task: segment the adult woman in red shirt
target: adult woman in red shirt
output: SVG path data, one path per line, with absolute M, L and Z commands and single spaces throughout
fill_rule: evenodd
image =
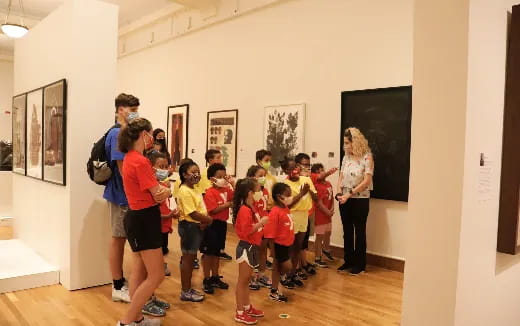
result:
M 270 219 L 266 216 L 260 219 L 254 211 L 254 200 L 253 195 L 255 190 L 256 182 L 251 179 L 242 179 L 237 182 L 233 203 L 233 221 L 237 235 L 240 239 L 236 251 L 236 258 L 239 265 L 239 274 L 237 282 L 236 294 L 237 308 L 235 320 L 248 325 L 256 324 L 257 320 L 253 317 L 263 317 L 265 313 L 256 309 L 251 305 L 249 295 L 248 285 L 253 269 L 258 268 L 259 262 L 259 247 L 262 241 L 263 227 Z
M 159 185 L 150 162 L 143 154 L 145 150 L 153 147 L 152 124 L 144 118 L 136 118 L 120 131 L 118 139 L 120 152 L 126 153 L 123 163 L 122 178 L 130 209 L 124 219 L 124 224 L 127 238 L 133 252 L 133 266 L 129 286 L 131 301 L 130 306 L 118 325 L 160 325 L 160 320 L 145 320 L 141 312 L 143 307 L 151 297 L 164 278 L 163 260 L 161 248 L 162 244 L 161 229 L 161 216 L 158 204 L 171 196 L 171 191 L 167 188 Z

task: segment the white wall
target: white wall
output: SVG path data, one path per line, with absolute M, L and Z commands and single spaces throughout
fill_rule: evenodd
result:
M 197 151 L 189 155 L 200 163 L 204 163 L 206 111 L 225 109 L 239 109 L 238 175 L 243 176 L 254 160 L 255 151 L 263 147 L 263 106 L 306 102 L 307 107 L 305 148 L 307 152 L 318 152 L 318 160 L 327 163 L 327 152 L 335 152 L 338 158 L 340 126 L 341 91 L 407 85 L 412 83 L 412 0 L 387 1 L 383 0 L 359 1 L 330 0 L 326 1 L 300 0 L 286 2 L 186 36 L 121 59 L 118 63 L 118 90 L 132 93 L 141 99 L 141 114 L 149 118 L 155 127 L 166 128 L 167 105 L 190 103 L 189 147 Z M 374 200 L 368 226 L 369 251 L 396 257 L 404 257 L 404 230 L 408 219 L 407 204 Z M 333 244 L 343 244 L 340 218 L 336 216 L 334 222 Z
M 13 208 L 15 217 L 14 236 L 21 239 L 51 263 L 60 267 L 60 282 L 69 289 L 74 289 L 108 283 L 110 279 L 108 264 L 108 246 L 110 230 L 107 206 L 102 197 L 102 188 L 92 183 L 86 173 L 86 164 L 92 144 L 104 133 L 113 120 L 113 100 L 115 92 L 116 51 L 117 41 L 117 7 L 94 0 L 67 0 L 63 5 L 33 28 L 28 35 L 15 43 L 15 93 L 22 93 L 66 77 L 68 84 L 67 131 L 67 187 L 62 187 L 14 174 L 13 187 Z
M 11 111 L 12 100 L 13 92 L 13 62 L 8 60 L 2 59 L 0 56 L 0 140 L 11 140 L 12 136 L 11 131 L 11 115 L 4 112 L 6 111 Z
M 505 75 L 507 40 L 507 14 L 513 4 L 520 4 L 519 0 L 472 0 L 470 8 L 468 96 L 464 186 L 464 195 L 461 230 L 459 268 L 455 325 L 496 325 L 513 326 L 519 324 L 520 312 L 518 305 L 520 298 L 520 257 L 496 253 L 500 186 Z M 492 171 L 491 184 L 493 196 L 486 202 L 479 202 L 478 190 L 479 170 L 478 159 L 482 151 L 490 158 Z

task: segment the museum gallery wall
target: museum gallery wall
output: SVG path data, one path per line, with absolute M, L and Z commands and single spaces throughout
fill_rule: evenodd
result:
M 36 89 L 13 97 L 12 131 L 13 135 L 13 172 L 33 178 L 60 185 L 66 185 L 66 103 L 67 83 L 64 79 Z

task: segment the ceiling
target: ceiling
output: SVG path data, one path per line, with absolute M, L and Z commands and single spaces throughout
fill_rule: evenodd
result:
M 171 5 L 175 2 L 171 0 L 100 0 L 102 1 L 114 4 L 119 5 L 119 26 L 123 26 L 140 18 L 150 14 L 163 8 Z M 23 4 L 28 27 L 34 26 L 37 22 L 45 17 L 66 0 L 23 0 Z M 0 33 L 0 52 L 12 52 L 14 42 L 4 35 Z M 4 22 L 9 0 L 0 0 L 0 23 Z M 12 8 L 11 12 L 18 16 L 22 13 L 19 7 L 19 0 L 12 0 Z

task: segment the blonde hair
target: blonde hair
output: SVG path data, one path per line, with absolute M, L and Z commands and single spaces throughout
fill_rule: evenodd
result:
M 358 128 L 351 127 L 346 129 L 344 133 L 344 137 L 348 138 L 352 143 L 353 155 L 357 157 L 362 157 L 371 151 L 367 140 Z

